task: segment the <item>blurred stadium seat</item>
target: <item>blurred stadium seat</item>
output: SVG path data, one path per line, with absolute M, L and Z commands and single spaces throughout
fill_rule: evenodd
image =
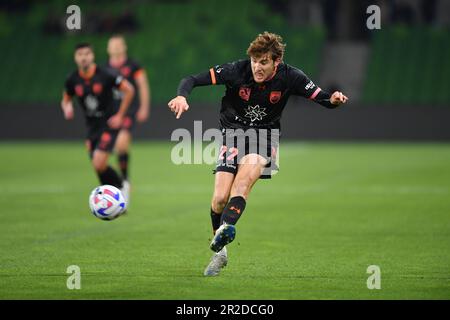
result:
M 113 1 L 108 3 L 108 14 L 113 15 L 125 11 L 132 11 L 138 20 L 138 31 L 131 33 L 126 33 L 130 54 L 148 70 L 152 88 L 153 102 L 163 103 L 172 97 L 181 78 L 187 74 L 200 72 L 208 69 L 213 65 L 227 62 L 245 57 L 245 52 L 250 42 L 256 34 L 265 31 L 268 25 L 275 27 L 270 30 L 282 34 L 288 45 L 286 62 L 299 66 L 313 77 L 318 73 L 322 46 L 325 40 L 325 30 L 319 27 L 307 27 L 292 29 L 280 15 L 272 12 L 268 6 L 255 1 L 243 1 L 233 0 L 224 2 L 204 0 L 200 1 L 136 3 L 131 5 Z M 65 33 L 45 32 L 45 20 L 49 12 L 53 12 L 58 8 L 65 13 L 65 7 L 50 1 L 32 6 L 26 12 L 5 17 L 4 23 L 0 25 L 1 42 L 9 44 L 2 49 L 5 58 L 0 61 L 0 68 L 9 76 L 0 80 L 0 103 L 54 103 L 59 101 L 66 75 L 75 68 L 72 57 L 74 44 L 81 41 L 91 41 L 96 51 L 97 62 L 104 62 L 106 58 L 106 41 L 113 32 L 96 32 L 90 28 L 88 32 L 69 34 Z M 217 101 L 222 89 L 218 88 L 214 90 L 197 90 L 191 98 L 195 101 L 206 102 Z M 81 10 L 96 11 L 95 5 L 86 1 Z M 91 24 L 92 16 L 82 17 L 82 25 Z M 62 19 L 61 28 L 64 32 L 64 23 Z
M 106 41 L 112 33 L 132 29 L 136 31 L 126 33 L 131 56 L 140 62 L 148 71 L 152 87 L 153 102 L 164 103 L 175 93 L 180 77 L 205 70 L 214 65 L 245 57 L 245 50 L 256 34 L 267 29 L 282 34 L 288 45 L 285 61 L 301 68 L 315 80 L 319 75 L 327 33 L 326 26 L 293 27 L 280 12 L 274 12 L 268 3 L 253 0 L 245 1 L 231 0 L 226 2 L 201 0 L 196 1 L 153 1 L 149 3 L 137 2 L 128 4 L 118 1 L 108 1 L 108 11 L 103 13 L 105 1 L 96 2 L 78 1 L 84 12 L 90 12 L 83 17 L 83 31 L 69 33 L 65 30 L 64 21 L 49 21 L 65 10 L 65 4 L 57 1 L 33 2 L 18 12 L 8 15 L 7 11 L 0 12 L 0 36 L 3 58 L 0 62 L 0 67 L 7 76 L 0 78 L 0 104 L 17 103 L 55 103 L 59 101 L 63 82 L 67 74 L 73 70 L 72 51 L 75 44 L 81 41 L 91 41 L 96 49 L 97 62 L 102 63 L 106 58 Z M 371 49 L 362 92 L 362 102 L 370 104 L 400 104 L 445 105 L 450 103 L 450 59 L 450 33 L 444 28 L 439 29 L 429 25 L 401 26 L 384 27 L 382 32 L 374 32 L 369 45 Z M 201 88 L 193 93 L 192 100 L 198 102 L 216 102 L 222 92 L 220 88 L 205 90 Z M 133 28 L 124 28 L 123 15 L 134 23 Z M 57 33 L 58 22 L 61 29 Z M 116 21 L 121 19 L 122 25 Z
M 423 105 L 437 104 L 442 105 L 450 103 L 450 59 L 450 33 L 444 29 L 440 30 L 429 27 L 412 27 L 397 26 L 374 34 L 363 95 L 363 101 L 369 103 L 387 103 Z

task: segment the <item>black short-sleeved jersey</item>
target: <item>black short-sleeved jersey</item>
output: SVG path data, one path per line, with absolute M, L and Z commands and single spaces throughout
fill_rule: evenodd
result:
M 79 105 L 80 105 L 84 112 L 87 124 L 90 127 L 100 127 L 105 126 L 107 121 L 116 111 L 113 104 L 113 88 L 118 88 L 123 80 L 123 76 L 114 75 L 99 66 L 95 66 L 95 70 L 90 78 L 82 76 L 78 70 L 72 73 L 67 79 L 65 83 L 65 89 L 67 94 L 71 97 L 76 97 Z
M 242 60 L 234 62 L 216 66 L 210 69 L 211 80 L 212 84 L 222 84 L 226 86 L 226 91 L 225 95 L 222 99 L 222 105 L 220 113 L 220 123 L 222 128 L 256 128 L 279 129 L 282 112 L 291 95 L 296 95 L 311 99 L 315 98 L 321 90 L 300 70 L 285 63 L 280 63 L 275 71 L 275 74 L 268 80 L 260 84 L 256 83 L 253 78 L 250 60 Z
M 140 101 L 139 96 L 139 89 L 136 84 L 136 78 L 145 70 L 137 62 L 129 58 L 127 58 L 123 64 L 119 67 L 113 67 L 109 61 L 104 67 L 109 71 L 114 74 L 121 75 L 131 83 L 135 90 L 135 94 L 131 103 L 127 111 L 127 115 L 133 115 L 138 111 Z M 122 93 L 118 90 L 114 90 L 114 104 L 117 109 L 119 108 L 122 98 Z

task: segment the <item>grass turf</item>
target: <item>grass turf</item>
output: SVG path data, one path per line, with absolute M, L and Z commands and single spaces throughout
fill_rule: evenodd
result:
M 1 143 L 0 172 L 0 282 L 0 299 L 446 299 L 450 299 L 450 144 L 371 144 L 282 143 L 280 163 L 281 171 L 270 181 L 259 181 L 252 192 L 244 215 L 238 224 L 236 241 L 229 245 L 229 264 L 218 278 L 204 278 L 202 272 L 212 255 L 208 247 L 211 236 L 209 206 L 213 185 L 212 165 L 173 165 L 170 159 L 171 144 L 161 143 L 137 143 L 133 146 L 131 171 L 133 190 L 129 214 L 111 222 L 100 221 L 89 212 L 87 200 L 91 190 L 98 184 L 82 143 Z M 368 265 L 378 265 L 381 269 L 381 290 L 369 290 L 366 285 Z M 68 265 L 78 265 L 81 269 L 81 290 L 67 290 Z

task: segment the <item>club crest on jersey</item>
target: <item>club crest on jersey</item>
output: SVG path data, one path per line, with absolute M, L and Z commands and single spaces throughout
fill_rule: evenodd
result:
M 93 93 L 97 95 L 99 95 L 102 91 L 103 87 L 102 89 L 102 84 L 100 83 L 94 83 L 93 86 Z
M 239 91 L 239 95 L 243 100 L 248 101 L 249 101 L 250 96 L 251 92 L 251 88 L 245 87 L 240 87 Z
M 126 66 L 122 67 L 120 70 L 121 74 L 125 77 L 128 77 L 130 75 L 131 71 L 130 67 Z
M 84 85 L 79 84 L 75 86 L 75 92 L 77 96 L 83 96 L 83 91 L 84 93 L 83 86 Z
M 280 100 L 281 96 L 281 91 L 272 91 L 270 94 L 269 100 L 272 104 L 276 104 Z

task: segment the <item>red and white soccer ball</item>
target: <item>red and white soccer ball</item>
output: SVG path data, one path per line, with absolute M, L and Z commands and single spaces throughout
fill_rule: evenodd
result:
M 103 185 L 95 188 L 91 193 L 89 199 L 89 203 L 91 211 L 93 215 L 100 219 L 105 220 L 111 220 L 115 219 L 125 212 L 127 208 L 127 205 L 122 193 L 119 189 L 113 186 L 109 185 Z

